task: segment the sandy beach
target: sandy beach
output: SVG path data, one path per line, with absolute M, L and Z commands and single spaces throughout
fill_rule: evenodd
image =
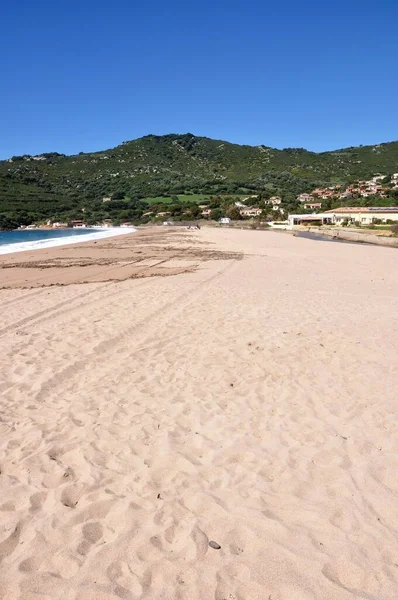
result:
M 122 237 L 0 257 L 0 600 L 396 600 L 398 596 L 398 432 L 397 417 L 398 345 L 397 249 L 295 238 L 285 233 L 204 228 L 199 231 L 145 229 Z

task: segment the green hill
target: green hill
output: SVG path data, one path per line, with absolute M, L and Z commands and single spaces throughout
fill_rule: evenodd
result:
M 260 146 L 239 145 L 189 134 L 162 136 L 149 135 L 106 151 L 68 156 L 55 153 L 44 154 L 39 157 L 21 156 L 0 162 L 0 214 L 13 222 L 24 223 L 51 217 L 63 219 L 81 216 L 83 210 L 91 219 L 113 217 L 116 210 L 120 218 L 139 219 L 147 207 L 144 198 L 190 194 L 195 194 L 199 198 L 216 194 L 247 194 L 253 192 L 270 191 L 291 196 L 311 190 L 316 186 L 331 183 L 346 183 L 378 173 L 387 174 L 398 171 L 398 141 L 374 146 L 356 147 L 331 152 L 315 153 L 302 149 L 288 148 L 281 150 Z M 113 202 L 103 203 L 102 197 L 114 197 Z

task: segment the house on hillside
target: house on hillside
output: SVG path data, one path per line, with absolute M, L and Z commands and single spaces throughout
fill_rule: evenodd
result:
M 312 195 L 307 193 L 302 193 L 297 196 L 297 200 L 302 203 L 309 202 L 313 201 L 314 199 Z
M 273 206 L 278 205 L 280 205 L 282 202 L 282 198 L 279 196 L 271 196 L 267 202 L 267 204 L 272 204 Z
M 221 217 L 218 222 L 221 224 L 230 224 L 231 220 L 230 218 L 226 217 Z
M 310 203 L 305 203 L 304 206 L 305 209 L 313 209 L 317 210 L 322 208 L 322 203 L 320 202 L 308 202 Z
M 68 226 L 69 225 L 65 222 L 55 222 L 53 223 L 52 224 L 52 228 L 56 229 L 59 228 L 67 228 Z
M 345 199 L 352 198 L 353 195 L 351 191 L 347 190 L 338 195 L 339 199 Z
M 252 207 L 249 207 L 242 209 L 239 211 L 241 216 L 246 217 L 256 217 L 260 216 L 262 212 L 261 208 Z
M 207 207 L 206 207 L 202 209 L 201 214 L 202 216 L 206 217 L 210 215 L 212 209 L 211 209 Z
M 336 187 L 332 186 L 328 188 L 318 188 L 314 189 L 311 195 L 313 199 L 314 196 L 317 197 L 324 199 L 332 198 L 335 194 L 335 188 Z

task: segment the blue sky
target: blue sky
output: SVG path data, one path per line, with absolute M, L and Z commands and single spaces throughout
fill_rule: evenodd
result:
M 192 133 L 247 144 L 263 144 L 275 147 L 303 147 L 318 151 L 360 144 L 370 144 L 398 139 L 398 2 L 394 0 L 336 0 L 329 2 L 311 0 L 276 2 L 245 0 L 191 2 L 179 0 L 138 2 L 134 0 L 60 2 L 20 0 L 6 3 L 2 10 L 0 101 L 0 159 L 23 153 L 35 154 L 47 151 L 71 153 L 104 149 L 149 133 Z

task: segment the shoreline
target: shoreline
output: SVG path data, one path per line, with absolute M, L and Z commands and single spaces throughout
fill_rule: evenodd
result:
M 30 251 L 4 254 L 0 257 L 0 289 L 63 286 L 82 283 L 120 281 L 136 278 L 173 275 L 192 271 L 196 269 L 204 262 L 217 259 L 236 257 L 236 254 L 195 247 L 189 241 L 193 239 L 192 232 L 155 227 L 136 228 L 133 232 L 123 230 L 127 235 L 108 236 L 90 240 L 83 239 L 72 243 L 44 248 L 30 248 Z M 178 240 L 178 248 L 173 245 L 173 240 Z
M 23 242 L 14 242 L 7 244 L 0 245 L 0 256 L 9 254 L 49 248 L 104 239 L 115 237 L 135 232 L 136 228 L 124 228 L 86 228 L 91 232 L 87 233 L 55 237 Z M 43 229 L 43 231 L 55 231 L 52 229 Z M 59 231 L 69 231 L 69 229 L 64 229 Z M 22 232 L 18 230 L 13 230 L 13 232 Z M 41 230 L 29 230 L 35 232 Z M 71 227 L 70 231 L 74 231 Z M 82 238 L 80 242 L 79 238 Z

